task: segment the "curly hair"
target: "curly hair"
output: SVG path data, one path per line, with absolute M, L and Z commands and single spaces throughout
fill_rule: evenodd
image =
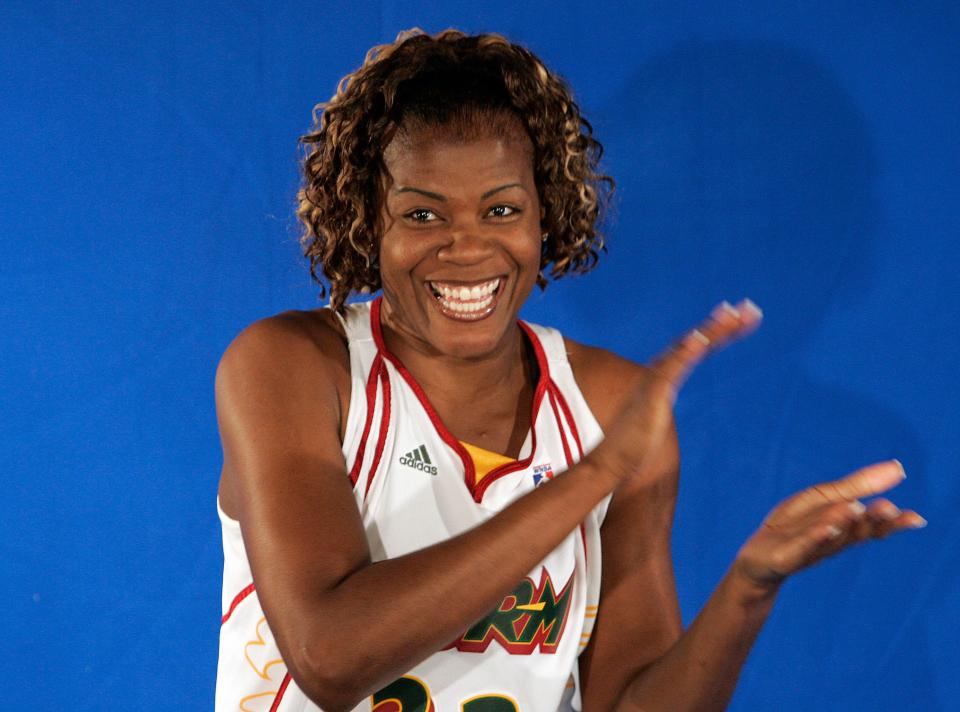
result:
M 592 270 L 605 246 L 597 225 L 614 187 L 614 180 L 596 170 L 603 150 L 563 80 L 548 69 L 533 53 L 497 34 L 469 35 L 451 28 L 430 36 L 417 29 L 401 33 L 394 42 L 371 48 L 361 67 L 341 80 L 332 99 L 314 108 L 312 130 L 299 139 L 306 148 L 297 214 L 305 227 L 300 242 L 322 297 L 326 294 L 319 270 L 330 283 L 330 308 L 339 311 L 352 292 L 371 292 L 381 288 L 378 261 L 385 168 L 382 155 L 396 134 L 413 126 L 454 126 L 461 134 L 480 133 L 496 114 L 517 118 L 532 142 L 535 180 L 544 214 L 541 225 L 548 238 L 543 242 L 538 286 L 545 288 L 543 273 L 548 267 L 552 278 Z

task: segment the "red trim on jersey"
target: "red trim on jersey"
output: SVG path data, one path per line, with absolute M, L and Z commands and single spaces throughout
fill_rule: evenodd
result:
M 529 467 L 536 452 L 536 418 L 545 394 L 549 394 L 553 384 L 550 376 L 548 362 L 541 343 L 533 329 L 523 321 L 517 322 L 526 335 L 535 355 L 540 372 L 540 376 L 534 396 L 533 413 L 531 420 L 531 456 L 524 460 L 504 465 L 492 471 L 479 484 L 477 496 L 481 498 L 487 487 L 496 479 L 505 474 Z M 562 436 L 563 430 L 559 420 L 556 420 Z M 572 464 L 568 457 L 568 465 Z M 556 412 L 554 408 L 555 418 L 557 418 Z
M 560 435 L 565 457 L 567 461 L 568 467 L 572 467 L 576 464 L 572 458 L 565 430 L 557 406 L 557 398 L 562 399 L 559 389 L 552 381 L 549 390 L 550 398 L 550 402 L 553 409 Z M 584 563 L 587 564 L 588 557 L 588 553 L 585 528 L 583 522 L 579 526 L 584 553 Z M 568 424 L 576 442 L 582 460 L 582 449 L 572 419 L 568 419 Z M 569 409 L 566 412 L 569 417 Z
M 561 439 L 569 468 L 574 466 L 564 428 L 557 410 L 557 402 L 564 414 L 568 426 L 578 449 L 579 459 L 583 459 L 583 451 L 577 428 L 571 412 L 558 386 L 551 381 L 550 388 L 550 399 L 561 435 Z M 584 563 L 588 564 L 588 549 L 585 528 L 582 522 L 579 526 L 584 553 Z
M 380 424 L 380 429 L 372 464 L 367 479 L 364 495 L 366 497 L 377 471 L 384 448 L 390 420 L 391 408 L 391 394 L 389 376 L 386 366 L 382 359 L 379 359 L 379 374 L 383 395 L 383 401 Z
M 290 673 L 288 672 L 283 679 L 271 706 L 269 712 L 275 712 L 277 711 L 288 686 L 289 686 L 291 679 Z
M 527 469 L 533 461 L 537 451 L 537 419 L 544 396 L 550 383 L 550 368 L 539 339 L 532 329 L 521 321 L 516 322 L 529 341 L 540 372 L 540 377 L 533 392 L 533 402 L 530 409 L 530 454 L 523 459 L 505 463 L 492 469 L 478 483 L 474 480 L 468 480 L 467 484 L 475 502 L 481 502 L 488 487 L 501 478 L 511 473 Z
M 364 426 L 353 466 L 349 475 L 352 486 L 356 486 L 364 457 L 366 443 L 372 424 L 376 401 L 377 383 L 377 378 L 382 361 L 379 352 L 373 361 L 366 385 L 366 402 L 367 408 Z
M 548 393 L 551 407 L 553 411 L 558 429 L 564 454 L 568 468 L 573 466 L 574 464 L 566 433 L 559 411 L 554 393 L 555 387 L 552 381 L 548 389 Z
M 225 624 L 239 604 L 255 590 L 255 585 L 251 583 L 237 594 L 232 601 L 226 613 L 222 615 L 221 626 Z
M 510 642 L 495 625 L 489 624 L 481 639 L 467 640 L 465 637 L 469 629 L 444 649 L 455 649 L 461 652 L 484 653 L 494 640 L 511 655 L 530 655 L 538 652 L 544 654 L 555 654 L 563 640 L 563 635 L 572 605 L 576 577 L 576 571 L 572 572 L 567 582 L 559 592 L 555 591 L 553 582 L 546 568 L 541 566 L 540 583 L 536 583 L 528 576 L 523 578 L 531 585 L 532 591 L 531 604 L 543 602 L 549 597 L 555 603 L 567 598 L 568 603 L 564 610 L 562 619 L 552 621 L 544 628 L 543 621 L 539 622 L 537 628 L 529 633 L 530 639 L 525 642 Z M 529 613 L 521 613 L 512 621 L 515 637 L 523 634 L 532 617 Z M 508 597 L 513 599 L 512 608 L 516 607 L 516 597 L 511 594 L 504 598 L 497 611 L 510 613 L 511 608 L 503 609 Z M 547 643 L 547 639 L 551 636 L 554 626 L 559 624 L 554 643 Z
M 381 296 L 371 302 L 371 329 L 377 349 L 396 369 L 417 397 L 440 438 L 459 456 L 463 464 L 465 484 L 476 502 L 481 502 L 483 494 L 492 482 L 512 472 L 527 468 L 532 461 L 536 451 L 536 430 L 535 425 L 538 412 L 549 382 L 549 368 L 541 345 L 530 327 L 520 321 L 516 322 L 527 336 L 535 353 L 540 373 L 534 393 L 531 411 L 531 453 L 526 459 L 504 464 L 490 472 L 477 484 L 474 463 L 469 454 L 456 438 L 449 432 L 420 386 L 398 358 L 387 350 L 383 337 L 380 319 Z
M 530 425 L 531 431 L 531 447 L 530 454 L 522 460 L 504 464 L 492 470 L 478 483 L 473 480 L 468 480 L 468 485 L 477 503 L 481 502 L 484 494 L 491 484 L 502 477 L 514 472 L 528 468 L 532 462 L 537 451 L 536 422 L 544 396 L 548 392 L 550 381 L 548 362 L 539 339 L 530 327 L 522 321 L 518 321 L 518 325 L 526 335 L 535 355 L 540 373 L 538 382 L 534 392 L 531 413 Z
M 579 455 L 578 459 L 582 459 L 584 454 L 582 444 L 579 435 L 577 426 L 570 409 L 563 395 L 558 386 L 553 382 L 553 389 L 561 409 L 565 416 L 573 438 L 576 443 Z
M 588 562 L 588 549 L 586 536 L 585 527 L 582 522 L 579 526 L 584 552 L 584 560 L 585 566 Z

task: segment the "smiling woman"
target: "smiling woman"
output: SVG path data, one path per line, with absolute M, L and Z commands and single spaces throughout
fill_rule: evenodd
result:
M 385 153 L 385 169 L 390 187 L 385 192 L 384 228 L 379 250 L 381 284 L 385 298 L 382 316 L 389 331 L 399 334 L 394 351 L 406 362 L 405 343 L 414 343 L 430 358 L 448 354 L 463 358 L 482 357 L 507 350 L 511 339 L 516 341 L 515 317 L 534 285 L 541 266 L 541 210 L 532 167 L 530 142 L 516 118 L 507 115 L 512 136 L 478 135 L 465 142 L 445 128 L 422 128 L 393 141 Z
M 596 227 L 609 179 L 596 172 L 600 149 L 564 84 L 528 51 L 496 35 L 468 36 L 450 29 L 435 36 L 412 32 L 370 52 L 363 66 L 344 80 L 303 141 L 309 148 L 299 210 L 311 272 L 329 279 L 332 303 L 328 309 L 286 312 L 251 324 L 229 346 L 216 373 L 217 412 L 225 456 L 218 498 L 226 558 L 216 709 L 431 711 L 723 710 L 747 653 L 786 576 L 856 541 L 923 524 L 920 517 L 879 498 L 866 509 L 857 498 L 886 490 L 903 478 L 899 462 L 881 463 L 798 494 L 777 507 L 744 547 L 693 626 L 681 631 L 669 546 L 679 460 L 671 406 L 689 371 L 710 352 L 758 327 L 762 315 L 750 301 L 721 305 L 647 367 L 563 338 L 556 330 L 518 321 L 519 310 L 535 285 L 592 267 L 603 244 Z M 348 295 L 381 289 L 382 297 L 347 306 Z
M 344 78 L 332 100 L 319 106 L 315 129 L 300 140 L 312 149 L 304 164 L 305 176 L 298 213 L 306 227 L 303 244 L 315 278 L 321 271 L 331 282 L 331 305 L 336 311 L 352 291 L 375 291 L 381 284 L 376 263 L 384 193 L 391 182 L 383 161 L 416 148 L 409 143 L 439 129 L 449 142 L 461 143 L 468 138 L 498 138 L 525 145 L 542 209 L 539 219 L 550 238 L 541 247 L 541 268 L 550 265 L 552 276 L 587 271 L 595 264 L 604 241 L 597 231 L 598 218 L 613 181 L 595 170 L 602 151 L 563 81 L 527 50 L 496 35 L 467 36 L 452 30 L 431 37 L 415 31 L 401 34 L 396 42 L 371 49 L 362 68 Z

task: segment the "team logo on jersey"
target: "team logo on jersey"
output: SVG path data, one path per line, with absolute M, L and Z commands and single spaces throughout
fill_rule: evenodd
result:
M 426 450 L 425 445 L 421 444 L 419 447 L 400 457 L 399 461 L 401 465 L 407 466 L 427 473 L 433 475 L 437 475 L 437 469 L 433 464 Z
M 547 463 L 547 464 L 538 465 L 533 468 L 533 472 L 532 474 L 534 486 L 536 487 L 545 482 L 553 478 L 554 474 L 553 473 L 551 464 Z
M 538 649 L 542 653 L 555 653 L 560 643 L 569 611 L 575 571 L 559 593 L 555 592 L 554 585 L 546 569 L 542 567 L 540 583 L 536 586 L 528 576 L 509 594 L 504 598 L 498 607 L 474 625 L 456 641 L 448 646 L 463 652 L 484 652 L 494 639 L 511 654 L 530 655 Z

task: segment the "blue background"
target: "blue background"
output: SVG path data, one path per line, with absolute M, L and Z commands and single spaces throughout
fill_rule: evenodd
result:
M 743 673 L 732 710 L 957 710 L 960 684 L 956 669 L 960 552 L 958 463 L 958 297 L 960 13 L 953 2 L 449 3 L 444 9 L 425 3 L 43 3 L 7 1 L 0 10 L 0 334 L 0 462 L 1 700 L 9 710 L 210 709 L 212 704 L 220 610 L 221 550 L 214 500 L 221 459 L 213 402 L 213 376 L 219 356 L 237 331 L 265 314 L 320 305 L 296 243 L 297 138 L 308 128 L 313 104 L 327 99 L 368 48 L 411 26 L 499 31 L 529 46 L 568 79 L 607 150 L 604 166 L 620 182 L 607 255 L 594 274 L 553 284 L 528 304 L 526 317 L 637 359 L 646 359 L 720 299 L 750 296 L 766 310 L 762 331 L 701 367 L 684 391 L 677 408 L 684 465 L 675 532 L 675 557 L 685 621 L 692 619 L 744 540 L 776 502 L 804 485 L 895 455 L 910 474 L 894 499 L 927 515 L 930 527 L 847 552 L 789 581 Z

